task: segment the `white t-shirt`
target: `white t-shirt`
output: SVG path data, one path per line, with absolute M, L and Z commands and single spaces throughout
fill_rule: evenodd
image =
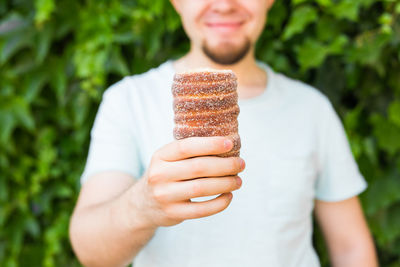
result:
M 160 227 L 151 240 L 134 259 L 134 267 L 241 267 L 245 266 L 302 267 L 319 267 L 319 260 L 312 246 L 312 213 L 314 199 L 329 201 L 340 201 L 359 194 L 366 188 L 366 183 L 361 175 L 353 158 L 341 123 L 328 99 L 314 88 L 276 73 L 264 64 L 260 63 L 268 73 L 268 84 L 264 94 L 251 99 L 240 100 L 239 131 L 242 140 L 241 157 L 246 161 L 246 170 L 240 174 L 243 181 L 242 187 L 234 193 L 233 201 L 226 210 L 213 216 L 187 221 L 172 227 Z M 87 164 L 80 181 L 84 182 L 93 174 L 109 170 L 123 171 L 137 178 L 142 176 L 156 150 L 173 140 L 173 117 L 171 88 L 174 71 L 172 61 L 168 61 L 162 65 L 143 74 L 125 78 L 108 89 L 104 94 L 91 135 L 91 142 Z

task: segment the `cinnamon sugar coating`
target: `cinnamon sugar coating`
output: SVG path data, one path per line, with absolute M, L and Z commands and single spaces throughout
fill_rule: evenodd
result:
M 185 96 L 192 95 L 194 96 L 207 95 L 223 93 L 235 92 L 237 85 L 237 80 L 227 80 L 224 82 L 198 82 L 194 88 L 193 83 L 185 82 L 175 82 L 172 86 L 172 92 L 174 97 L 179 96 Z
M 238 106 L 236 105 L 231 109 L 222 110 L 217 113 L 215 111 L 211 112 L 182 112 L 175 114 L 174 121 L 177 125 L 181 125 L 181 124 L 189 126 L 217 126 L 225 123 L 228 121 L 233 121 L 237 120 L 238 115 L 240 111 Z
M 229 94 L 223 94 L 223 93 L 216 95 L 212 95 L 209 97 L 188 97 L 182 96 L 174 98 L 174 111 L 177 113 L 184 112 L 188 112 L 192 111 L 197 112 L 215 110 L 225 109 L 235 105 L 237 105 L 238 97 L 237 93 L 234 92 Z
M 229 70 L 213 70 L 209 69 L 211 70 L 198 71 L 188 72 L 176 73 L 174 77 L 174 82 L 179 83 L 189 83 L 210 82 L 223 82 L 228 80 L 232 80 L 237 81 L 236 75 L 231 71 Z
M 174 97 L 173 106 L 175 115 L 174 119 L 175 123 L 174 134 L 175 139 L 180 139 L 197 136 L 203 137 L 214 136 L 226 136 L 232 140 L 234 145 L 231 151 L 217 156 L 224 157 L 236 157 L 240 155 L 241 142 L 238 133 L 238 123 L 237 118 L 240 111 L 237 103 L 238 99 L 237 90 L 237 79 L 233 71 L 204 70 L 175 74 L 172 89 L 172 93 Z

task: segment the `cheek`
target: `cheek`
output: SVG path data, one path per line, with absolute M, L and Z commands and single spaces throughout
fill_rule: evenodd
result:
M 251 10 L 253 18 L 252 21 L 251 25 L 252 27 L 252 33 L 257 36 L 254 37 L 258 38 L 264 28 L 266 22 L 267 16 L 267 7 L 264 3 L 264 5 L 258 5 L 258 6 Z
M 238 2 L 248 15 L 250 17 L 250 21 L 248 23 L 245 31 L 252 40 L 255 41 L 257 40 L 263 29 L 266 21 L 266 17 L 268 4 L 268 0 L 238 0 Z
M 200 15 L 201 15 L 200 11 L 202 7 L 200 4 L 196 4 L 197 0 L 193 2 L 195 3 L 189 6 L 185 7 L 180 14 L 184 14 L 181 17 L 182 22 L 187 34 L 190 35 L 194 35 L 190 37 L 195 37 L 199 34 L 201 24 L 200 23 Z M 198 2 L 202 2 L 201 0 Z
M 194 19 L 187 15 L 192 15 L 187 13 L 183 16 L 185 17 L 181 17 L 182 24 L 185 31 L 188 36 L 192 39 L 193 36 L 196 36 L 197 32 L 196 27 L 196 23 Z

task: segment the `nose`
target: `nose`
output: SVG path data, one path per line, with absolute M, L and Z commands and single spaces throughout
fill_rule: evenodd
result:
M 236 6 L 237 5 L 236 0 L 214 0 L 213 2 L 212 0 L 212 5 L 211 7 L 212 11 L 222 13 L 229 13 L 235 10 Z

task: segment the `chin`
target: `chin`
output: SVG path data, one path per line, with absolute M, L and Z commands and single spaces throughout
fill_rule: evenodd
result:
M 214 46 L 211 45 L 206 42 L 203 43 L 202 48 L 203 52 L 214 62 L 221 65 L 232 65 L 237 63 L 245 57 L 249 52 L 251 47 L 251 43 L 249 39 L 244 40 L 246 41 L 239 44 L 225 43 Z

